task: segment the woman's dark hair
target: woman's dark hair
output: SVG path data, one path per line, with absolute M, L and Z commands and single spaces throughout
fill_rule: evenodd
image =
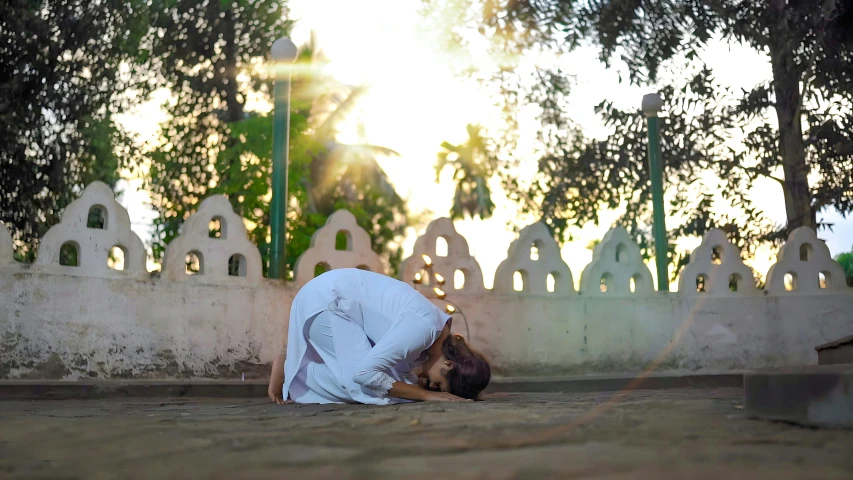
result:
M 454 367 L 446 373 L 448 384 L 449 393 L 463 398 L 475 400 L 489 384 L 491 375 L 490 365 L 484 356 L 470 348 L 462 337 L 451 334 L 445 340 L 442 347 L 444 357 L 454 363 Z

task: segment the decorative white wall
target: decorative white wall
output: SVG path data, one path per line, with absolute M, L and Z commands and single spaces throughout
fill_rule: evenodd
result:
M 611 229 L 596 249 L 591 264 L 583 270 L 580 293 L 573 292 L 570 272 L 543 225 L 535 224 L 523 229 L 496 273 L 495 290 L 484 289 L 481 269 L 449 219 L 432 221 L 402 268 L 402 278 L 409 280 L 423 267 L 422 254 L 430 255 L 436 271 L 448 279 L 444 289 L 465 314 L 472 344 L 489 356 L 497 373 L 504 375 L 541 375 L 670 371 L 721 371 L 815 364 L 815 346 L 853 333 L 853 291 L 845 286 L 843 274 L 813 230 L 794 230 L 768 275 L 767 290 L 757 291 L 737 251 L 718 230 L 709 232 L 685 269 L 677 293 L 656 293 L 637 247 L 622 228 Z M 224 197 L 210 197 L 185 224 L 179 237 L 168 246 L 161 276 L 145 274 L 140 240 L 130 232 L 126 213 L 102 184 L 92 184 L 67 210 L 61 222 L 46 235 L 34 265 L 14 263 L 9 233 L 0 225 L 0 378 L 102 378 L 263 377 L 273 356 L 284 347 L 289 306 L 299 287 L 312 277 L 318 262 L 333 268 L 360 267 L 383 271 L 380 261 L 369 249 L 369 237 L 347 212 L 337 212 L 317 234 L 296 269 L 295 283 L 262 278 L 259 251 L 249 242 L 242 221 Z M 79 266 L 60 265 L 60 248 L 72 241 L 78 250 Z M 116 245 L 125 252 L 124 271 L 108 267 L 108 251 Z M 87 218 L 93 206 L 105 210 L 103 228 L 89 228 Z M 346 250 L 335 250 L 335 236 L 343 230 L 350 241 Z M 527 277 L 521 291 L 516 291 L 512 276 L 523 270 Z M 198 272 L 187 272 L 186 259 L 190 252 L 198 258 Z M 465 283 L 454 286 L 460 271 Z M 733 289 L 731 279 L 741 279 Z
M 591 263 L 584 268 L 581 277 L 581 290 L 584 295 L 595 296 L 622 296 L 636 294 L 651 294 L 655 290 L 653 280 L 649 269 L 643 262 L 639 247 L 630 237 L 625 229 L 621 227 L 615 227 L 608 231 L 601 242 L 595 246 Z
M 496 271 L 493 290 L 497 293 L 506 294 L 541 295 L 555 294 L 559 296 L 571 296 L 575 295 L 573 275 L 561 256 L 559 246 L 543 223 L 537 222 L 522 229 L 517 239 L 510 244 L 506 259 L 500 263 Z M 516 291 L 515 276 L 521 276 L 520 290 Z
M 427 255 L 433 263 L 433 271 L 444 277 L 448 281 L 443 287 L 448 294 L 455 294 L 459 293 L 474 294 L 481 293 L 485 290 L 481 268 L 475 258 L 471 256 L 467 240 L 456 231 L 452 221 L 448 218 L 440 218 L 431 222 L 427 227 L 425 233 L 416 240 L 412 255 L 403 261 L 400 267 L 401 278 L 410 281 L 414 278 L 416 273 L 423 270 L 424 264 L 423 255 Z M 424 278 L 429 282 L 430 277 L 426 274 Z
M 115 199 L 111 188 L 102 182 L 94 182 L 86 187 L 79 198 L 68 206 L 62 216 L 60 223 L 51 227 L 41 240 L 36 263 L 46 270 L 52 270 L 59 266 L 62 247 L 73 249 L 77 252 L 78 266 L 72 267 L 79 276 L 141 277 L 146 275 L 146 255 L 143 243 L 136 234 L 131 231 L 128 213 Z M 108 265 L 110 251 L 115 247 L 120 249 L 124 258 L 124 270 L 111 269 Z M 88 221 L 90 214 L 99 213 L 100 221 L 99 226 L 90 226 Z
M 366 231 L 359 227 L 353 214 L 346 210 L 339 210 L 331 215 L 324 226 L 316 231 L 312 237 L 310 246 L 297 261 L 294 270 L 294 278 L 297 285 L 303 285 L 314 278 L 317 266 L 321 266 L 324 271 L 343 268 L 360 268 L 376 272 L 384 272 L 385 268 L 379 256 L 372 250 L 370 237 Z M 343 235 L 346 241 L 346 247 L 340 251 L 336 247 L 338 235 Z
M 686 296 L 706 295 L 717 296 L 727 296 L 733 294 L 752 294 L 757 293 L 753 271 L 745 265 L 740 256 L 739 250 L 727 240 L 724 231 L 717 229 L 713 229 L 706 233 L 700 245 L 691 254 L 690 261 L 680 275 L 679 282 L 679 293 Z
M 162 277 L 172 282 L 187 282 L 224 284 L 258 284 L 263 278 L 260 251 L 248 238 L 247 231 L 242 218 L 234 213 L 229 201 L 224 196 L 218 195 L 204 199 L 196 213 L 189 217 L 182 227 L 179 235 L 167 246 L 162 263 Z M 198 271 L 188 275 L 187 259 L 188 255 Z
M 831 259 L 829 249 L 822 240 L 818 239 L 814 231 L 806 227 L 801 227 L 794 230 L 788 238 L 786 244 L 782 246 L 777 257 L 777 262 L 770 269 L 767 275 L 766 283 L 768 292 L 784 295 L 788 294 L 819 293 L 826 290 L 833 291 L 851 291 L 846 284 L 844 272 L 841 266 Z

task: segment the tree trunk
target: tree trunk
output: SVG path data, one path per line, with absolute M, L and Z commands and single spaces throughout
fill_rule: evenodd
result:
M 213 63 L 216 69 L 214 73 L 219 92 L 221 92 L 220 100 L 225 104 L 225 113 L 220 119 L 229 125 L 241 121 L 245 116 L 243 103 L 240 99 L 239 85 L 237 79 L 238 70 L 237 61 L 237 44 L 239 40 L 235 27 L 235 14 L 231 8 L 227 7 L 223 12 L 225 17 L 220 24 L 220 36 L 224 41 L 223 54 L 218 61 Z M 223 149 L 227 150 L 236 147 L 239 140 L 228 134 L 224 129 L 225 137 L 223 141 Z M 232 206 L 238 214 L 242 214 L 242 206 L 238 200 L 238 196 L 232 195 L 229 199 Z M 227 182 L 230 178 L 230 172 L 232 164 L 222 170 L 220 184 Z M 231 163 L 240 162 L 239 158 L 232 157 Z
M 238 122 L 244 119 L 244 104 L 239 97 L 240 93 L 237 79 L 238 67 L 236 63 L 238 56 L 237 45 L 240 40 L 236 31 L 234 13 L 229 6 L 224 12 L 225 17 L 221 24 L 222 28 L 221 34 L 225 42 L 223 48 L 223 55 L 216 65 L 217 69 L 222 69 L 222 72 L 218 71 L 214 74 L 219 76 L 218 81 L 220 90 L 227 96 L 223 99 L 226 105 L 226 112 L 225 121 L 230 124 Z
M 785 12 L 786 4 L 785 0 L 772 0 L 770 5 L 775 21 L 770 30 L 768 46 L 770 53 L 775 93 L 775 105 L 779 129 L 779 151 L 782 158 L 784 177 L 784 193 L 788 227 L 789 231 L 801 226 L 816 228 L 816 213 L 812 206 L 812 198 L 807 177 L 809 170 L 806 160 L 802 126 L 800 85 L 803 75 L 802 67 L 796 63 L 793 46 L 801 43 L 790 37 L 794 30 L 789 28 Z

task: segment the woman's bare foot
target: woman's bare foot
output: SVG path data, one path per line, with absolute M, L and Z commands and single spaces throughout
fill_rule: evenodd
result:
M 271 376 L 268 391 L 268 396 L 273 403 L 282 404 L 292 403 L 292 401 L 284 399 L 282 390 L 284 382 L 284 368 L 285 354 L 279 354 L 273 360 Z

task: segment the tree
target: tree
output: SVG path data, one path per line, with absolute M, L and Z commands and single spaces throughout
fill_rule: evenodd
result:
M 487 1 L 463 0 L 441 8 L 437 2 L 426 2 L 428 14 L 444 14 L 443 20 L 461 19 L 446 29 L 455 44 L 472 45 L 471 38 L 484 36 L 505 61 L 492 77 L 502 88 L 511 107 L 526 99 L 541 106 L 542 171 L 531 195 L 510 179 L 507 187 L 558 231 L 570 225 L 596 219 L 600 206 L 627 208 L 623 222 L 644 245 L 649 245 L 649 182 L 645 166 L 645 139 L 643 120 L 637 111 L 622 111 L 604 101 L 597 110 L 616 133 L 602 141 L 584 138 L 561 105 L 568 91 L 565 78 L 554 65 L 533 65 L 535 83 L 519 81 L 519 59 L 530 53 L 564 53 L 589 40 L 599 48 L 601 60 L 608 65 L 616 56 L 627 64 L 631 82 L 642 85 L 658 82 L 661 71 L 688 71 L 689 75 L 662 89 L 669 108 L 669 117 L 662 119 L 662 139 L 670 212 L 680 220 L 673 233 L 700 235 L 714 226 L 727 227 L 730 233 L 742 232 L 736 241 L 745 247 L 763 239 L 778 240 L 798 226 L 821 227 L 816 214 L 831 207 L 846 215 L 853 211 L 853 33 L 853 6 L 840 0 L 699 0 Z M 771 80 L 744 92 L 734 92 L 716 84 L 711 71 L 700 61 L 701 50 L 713 39 L 747 45 L 768 56 Z M 745 192 L 761 177 L 779 182 L 784 193 L 787 226 L 770 225 L 751 204 Z M 715 191 L 737 212 L 727 218 L 712 212 Z
M 853 287 L 853 251 L 845 253 L 843 253 L 837 256 L 836 259 L 842 267 L 845 273 L 847 285 Z
M 679 87 L 667 86 L 660 90 L 669 100 L 669 116 L 661 119 L 662 155 L 666 160 L 666 181 L 668 185 L 665 206 L 671 218 L 667 233 L 673 238 L 700 236 L 712 228 L 722 228 L 735 245 L 751 255 L 762 242 L 779 242 L 787 236 L 785 228 L 774 224 L 754 204 L 749 190 L 761 176 L 781 183 L 767 163 L 746 158 L 747 152 L 734 150 L 731 144 L 732 136 L 747 120 L 738 103 L 725 104 L 727 94 L 714 80 L 709 69 L 703 68 Z M 602 207 L 624 210 L 619 222 L 631 232 L 646 255 L 652 251 L 650 178 L 646 157 L 646 120 L 634 110 L 620 110 L 606 100 L 595 109 L 615 132 L 602 141 L 586 138 L 576 129 L 555 134 L 548 149 L 541 159 L 539 181 L 534 187 L 535 196 L 527 196 L 529 209 L 541 212 L 549 226 L 561 236 L 566 235 L 572 226 L 598 221 L 598 212 Z M 669 255 L 676 260 L 675 274 L 689 259 L 687 252 L 676 253 L 674 244 L 670 243 Z M 768 149 L 767 143 L 759 145 L 754 136 L 747 135 L 746 144 Z M 761 136 L 767 130 L 759 127 Z M 719 209 L 721 203 L 729 208 Z M 533 197 L 542 203 L 533 203 Z
M 236 212 L 244 217 L 252 238 L 268 259 L 272 117 L 263 105 L 269 105 L 271 82 L 262 65 L 273 41 L 287 33 L 291 25 L 285 20 L 283 3 L 276 0 L 243 0 L 235 3 L 180 0 L 160 3 L 152 24 L 150 68 L 160 72 L 174 97 L 169 106 L 170 119 L 163 127 L 164 143 L 152 152 L 149 187 L 159 216 L 155 221 L 153 252 L 157 260 L 204 196 L 226 194 Z M 391 253 L 393 240 L 401 234 L 406 219 L 403 205 L 373 158 L 373 169 L 366 160 L 379 149 L 363 145 L 342 145 L 335 141 L 335 125 L 346 116 L 358 93 L 358 88 L 345 88 L 322 74 L 313 43 L 302 49 L 294 71 L 291 108 L 289 195 L 286 262 L 291 271 L 299 255 L 309 246 L 311 236 L 336 208 L 350 208 L 361 225 L 374 235 L 374 248 L 387 255 L 392 264 L 400 258 L 399 250 Z M 250 98 L 256 106 L 248 107 Z
M 407 222 L 408 213 L 404 200 L 399 196 L 387 175 L 378 163 L 378 157 L 397 157 L 399 153 L 387 148 L 367 143 L 363 125 L 359 126 L 358 144 L 344 144 L 337 140 L 339 123 L 345 120 L 359 97 L 364 91 L 364 87 L 348 87 L 327 78 L 332 84 L 331 90 L 334 94 L 321 96 L 312 102 L 315 107 L 309 119 L 309 125 L 317 125 L 305 132 L 302 145 L 306 144 L 307 160 L 306 170 L 301 178 L 300 187 L 305 190 L 306 202 L 299 204 L 299 210 L 305 214 L 315 216 L 323 222 L 338 209 L 347 209 L 353 213 L 359 226 L 370 232 L 373 250 L 383 256 L 394 274 L 402 259 L 402 249 L 400 244 Z M 320 225 L 307 227 L 302 231 L 307 240 Z M 294 263 L 304 249 L 294 249 L 292 259 Z
M 162 128 L 164 143 L 152 151 L 147 186 L 152 195 L 153 205 L 159 216 L 154 223 L 153 253 L 156 260 L 161 258 L 167 245 L 178 233 L 180 227 L 204 197 L 214 194 L 226 194 L 237 212 L 254 224 L 269 224 L 264 219 L 263 196 L 268 194 L 269 158 L 271 123 L 262 113 L 246 111 L 250 94 L 268 95 L 268 87 L 253 68 L 267 54 L 273 41 L 287 33 L 290 24 L 285 18 L 284 2 L 269 0 L 242 0 L 234 2 L 187 0 L 159 0 L 152 3 L 151 30 L 146 42 L 148 52 L 147 67 L 160 75 L 160 83 L 171 91 L 172 97 L 167 109 L 170 119 Z M 304 119 L 297 114 L 293 116 L 292 129 L 304 128 Z M 265 242 L 265 232 L 261 229 L 253 234 L 255 241 Z
M 471 218 L 478 216 L 482 219 L 489 218 L 493 213 L 495 206 L 491 198 L 491 193 L 488 183 L 495 173 L 499 163 L 490 140 L 486 137 L 484 127 L 477 125 L 467 125 L 468 140 L 464 143 L 459 145 L 453 145 L 448 142 L 443 142 L 441 146 L 443 150 L 438 153 L 438 160 L 436 164 L 436 181 L 438 182 L 441 174 L 446 167 L 452 167 L 454 171 L 453 176 L 456 186 L 451 212 L 451 219 L 463 219 L 467 213 Z
M 83 1 L 75 0 L 40 1 L 10 0 L 0 4 L 0 220 L 11 226 L 19 260 L 33 261 L 39 238 L 58 220 L 61 210 L 76 198 L 83 186 L 97 179 L 115 186 L 122 158 L 128 158 L 133 147 L 131 138 L 114 123 L 114 114 L 132 105 L 132 98 L 124 94 L 131 88 L 140 89 L 133 71 L 121 71 L 122 63 L 133 60 L 147 25 L 145 2 L 104 0 Z
M 292 93 L 310 107 L 308 127 L 294 149 L 299 149 L 300 155 L 306 154 L 306 168 L 298 183 L 305 193 L 305 202 L 299 204 L 300 211 L 324 221 L 337 209 L 346 208 L 353 213 L 359 225 L 371 234 L 372 248 L 386 259 L 393 274 L 402 260 L 401 238 L 408 223 L 408 212 L 404 201 L 398 194 L 378 162 L 379 157 L 399 157 L 398 153 L 385 147 L 369 144 L 366 139 L 365 125 L 358 123 L 357 144 L 345 144 L 337 141 L 341 124 L 354 114 L 359 99 L 368 89 L 363 86 L 349 86 L 321 73 L 327 61 L 313 38 L 302 49 L 305 63 L 311 67 L 298 69 L 317 73 L 306 78 L 299 78 Z M 312 235 L 318 226 L 308 226 L 300 232 L 305 236 L 305 249 Z M 293 248 L 293 263 L 304 249 Z

